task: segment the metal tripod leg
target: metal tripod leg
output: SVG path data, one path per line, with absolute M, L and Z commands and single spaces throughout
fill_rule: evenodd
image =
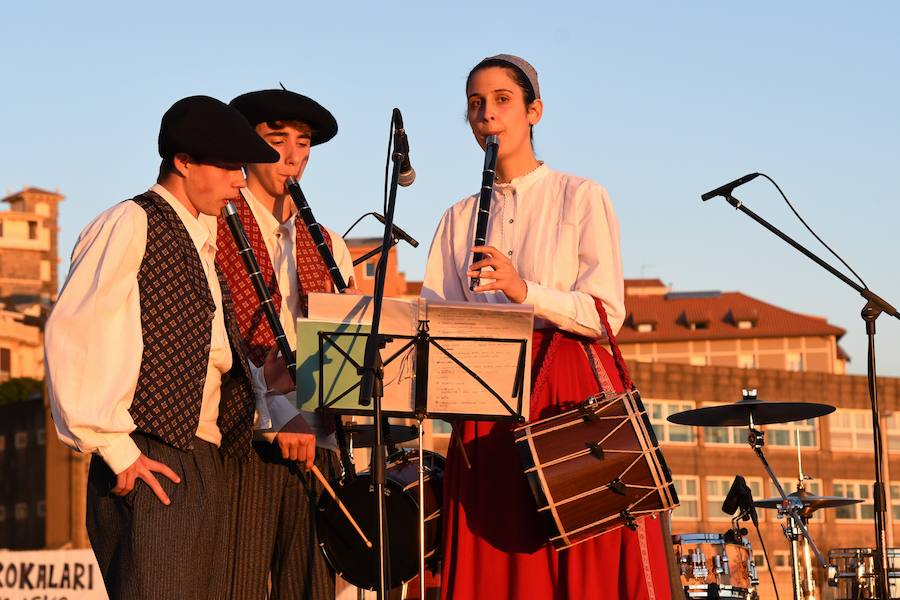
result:
M 425 600 L 425 516 L 424 475 L 423 436 L 423 420 L 419 418 L 417 422 L 418 430 L 418 497 L 419 519 L 419 577 L 420 599 Z

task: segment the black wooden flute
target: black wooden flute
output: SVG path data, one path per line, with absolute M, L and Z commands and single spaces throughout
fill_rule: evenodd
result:
M 474 243 L 475 246 L 485 246 L 494 183 L 496 176 L 496 166 L 499 147 L 499 141 L 497 135 L 489 135 L 485 141 L 485 156 L 481 190 L 478 203 Z M 480 276 L 470 277 L 470 291 L 480 284 Z M 473 257 L 473 264 L 483 259 L 485 254 L 477 251 Z
M 237 212 L 236 206 L 229 200 L 222 212 L 237 247 L 238 253 L 250 278 L 275 339 L 276 344 L 283 357 L 292 378 L 296 382 L 296 361 L 274 305 L 274 303 L 263 276 L 260 271 L 257 261 Z
M 316 221 L 297 180 L 290 176 L 286 183 L 286 187 L 316 246 L 338 292 L 343 292 L 347 286 L 330 250 L 325 241 L 322 229 Z
M 223 209 L 223 215 L 234 239 L 240 256 L 253 285 L 275 339 L 277 345 L 283 357 L 292 380 L 296 383 L 296 360 L 278 316 L 271 295 L 265 282 L 235 206 L 231 200 Z M 351 481 L 355 476 L 355 470 L 349 454 L 343 424 L 340 415 L 334 415 L 335 428 L 341 460 L 346 478 Z

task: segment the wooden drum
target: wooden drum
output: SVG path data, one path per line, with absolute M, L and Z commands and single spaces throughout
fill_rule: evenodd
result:
M 621 526 L 636 527 L 635 519 L 676 507 L 679 501 L 670 475 L 637 389 L 626 392 L 591 396 L 576 409 L 518 427 L 515 431 L 516 446 L 542 521 L 555 548 L 563 549 Z

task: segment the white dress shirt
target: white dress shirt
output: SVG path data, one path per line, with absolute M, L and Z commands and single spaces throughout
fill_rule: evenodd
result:
M 248 188 L 243 188 L 241 192 L 252 211 L 263 237 L 274 271 L 282 298 L 281 309 L 279 317 L 292 349 L 296 349 L 296 319 L 301 316 L 300 292 L 297 280 L 295 210 L 284 223 L 280 223 L 271 212 L 257 200 Z M 299 410 L 295 392 L 287 395 L 270 393 L 257 400 L 257 436 L 270 441 L 292 419 L 298 414 L 302 414 L 317 436 L 317 445 L 325 448 L 336 449 L 335 436 L 327 434 L 321 416 L 317 413 Z M 353 275 L 352 257 L 342 237 L 328 228 L 325 228 L 331 240 L 334 259 L 345 281 L 349 283 L 349 277 Z
M 592 296 L 603 301 L 613 333 L 617 332 L 625 317 L 624 284 L 620 252 L 619 227 L 607 191 L 596 182 L 554 171 L 542 163 L 537 169 L 506 184 L 495 184 L 486 243 L 506 254 L 527 286 L 526 303 L 535 309 L 535 328 L 553 327 L 596 339 L 606 338 Z M 430 250 L 422 292 L 423 297 L 443 300 L 500 303 L 510 302 L 502 292 L 471 293 L 466 272 L 471 263 L 478 199 L 477 194 L 458 202 L 445 212 L 439 224 Z M 482 283 L 490 282 L 488 270 L 482 275 Z
M 103 212 L 83 230 L 73 251 L 70 270 L 58 300 L 47 322 L 45 334 L 45 359 L 51 409 L 60 439 L 74 449 L 88 453 L 98 452 L 116 474 L 137 461 L 140 451 L 129 435 L 136 427 L 129 412 L 141 367 L 143 348 L 140 300 L 137 277 L 146 249 L 148 225 L 146 211 L 130 199 Z M 165 188 L 158 184 L 150 188 L 172 206 L 186 228 L 198 252 L 215 305 L 215 313 L 211 328 L 210 353 L 203 393 L 197 437 L 217 445 L 221 444 L 221 433 L 217 425 L 222 375 L 232 368 L 232 355 L 224 322 L 221 290 L 214 266 L 217 224 L 215 217 L 204 215 L 195 217 Z

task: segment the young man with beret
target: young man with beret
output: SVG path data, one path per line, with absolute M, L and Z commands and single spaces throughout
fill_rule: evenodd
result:
M 278 155 L 257 134 L 238 111 L 208 96 L 194 96 L 177 101 L 162 117 L 158 142 L 162 163 L 156 184 L 146 192 L 102 212 L 82 233 L 73 252 L 69 276 L 46 326 L 45 345 L 50 403 L 59 438 L 78 451 L 92 453 L 87 494 L 87 529 L 110 599 L 141 599 L 224 598 L 228 502 L 223 456 L 240 459 L 249 455 L 255 395 L 227 286 L 217 271 L 215 259 L 217 229 L 215 215 L 245 185 L 241 163 L 277 161 Z M 285 368 L 272 354 L 265 365 L 265 379 L 279 389 L 290 389 Z
M 298 410 L 295 394 L 268 394 L 259 406 L 259 421 L 250 462 L 233 464 L 233 555 L 230 570 L 231 597 L 242 600 L 265 599 L 271 574 L 271 598 L 335 598 L 335 580 L 318 547 L 315 531 L 315 508 L 320 490 L 317 481 L 306 471 L 314 462 L 327 477 L 339 472 L 335 438 L 326 416 Z M 333 291 L 333 283 L 319 253 L 285 186 L 288 177 L 301 178 L 309 160 L 310 148 L 334 138 L 338 125 L 330 112 L 310 98 L 287 90 L 265 90 L 239 95 L 231 103 L 280 156 L 278 162 L 247 161 L 247 184 L 235 204 L 291 345 L 295 343 L 296 318 L 307 315 L 308 293 Z M 219 220 L 218 260 L 234 296 L 238 322 L 252 361 L 259 363 L 275 342 L 223 218 Z M 351 255 L 340 235 L 324 228 L 324 236 L 344 279 L 353 289 Z

